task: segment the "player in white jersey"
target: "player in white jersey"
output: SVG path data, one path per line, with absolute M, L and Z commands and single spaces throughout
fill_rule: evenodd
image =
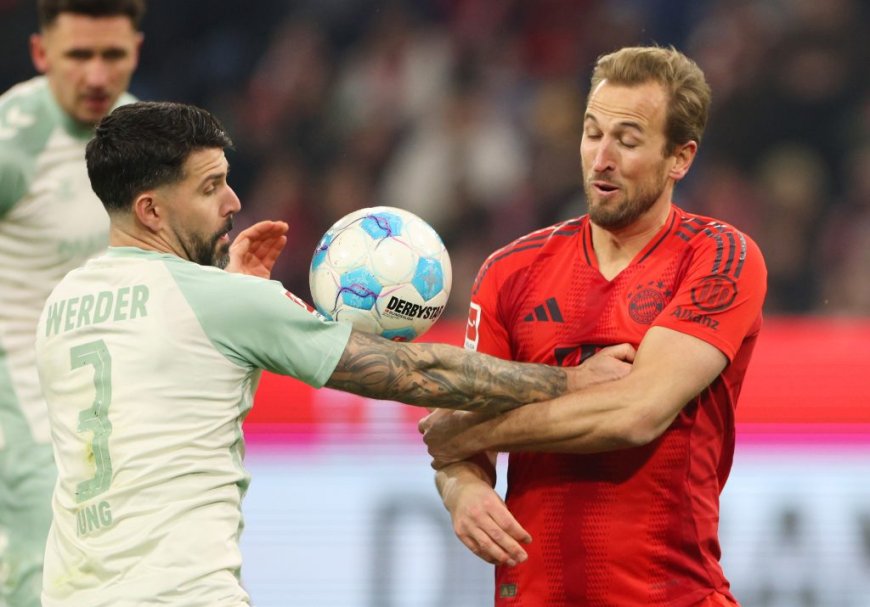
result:
M 44 607 L 130 607 L 148 604 L 219 607 L 248 605 L 249 599 L 240 582 L 241 503 L 249 478 L 243 467 L 242 419 L 250 408 L 261 369 L 292 376 L 318 388 L 324 385 L 368 396 L 427 406 L 499 411 L 556 395 L 596 380 L 585 371 L 509 362 L 441 344 L 400 344 L 352 330 L 350 325 L 323 320 L 277 282 L 222 272 L 233 216 L 242 206 L 227 182 L 228 164 L 223 151 L 231 141 L 216 120 L 204 110 L 182 104 L 145 102 L 120 107 L 101 122 L 86 154 L 92 186 L 108 210 L 111 222 L 109 252 L 67 275 L 48 298 L 37 331 L 38 368 L 48 407 L 59 478 L 53 499 L 53 520 L 46 551 L 43 602 Z M 615 360 L 608 374 L 620 374 L 624 365 Z
M 143 0 L 38 0 L 40 31 L 29 39 L 33 63 L 42 75 L 17 85 L 0 97 L 0 606 L 27 607 L 39 606 L 40 574 L 46 534 L 50 521 L 50 499 L 55 477 L 50 448 L 48 423 L 35 369 L 34 336 L 40 310 L 51 289 L 68 271 L 107 246 L 109 222 L 104 209 L 90 188 L 84 158 L 85 146 L 97 121 L 117 105 L 133 100 L 125 91 L 136 66 L 142 37 L 138 29 L 143 10 Z

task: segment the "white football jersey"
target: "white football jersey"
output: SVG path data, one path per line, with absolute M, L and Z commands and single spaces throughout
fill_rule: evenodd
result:
M 44 77 L 37 77 L 12 88 L 0 97 L 0 414 L 0 447 L 10 440 L 49 443 L 49 431 L 35 368 L 33 341 L 40 310 L 50 291 L 66 273 L 106 247 L 108 242 L 108 217 L 102 204 L 91 189 L 85 162 L 85 146 L 94 131 L 73 121 L 57 104 Z M 134 101 L 131 95 L 123 95 L 118 105 Z
M 248 605 L 248 597 L 239 581 L 241 560 L 238 542 L 242 528 L 241 501 L 250 480 L 243 466 L 242 421 L 251 406 L 261 368 L 292 376 L 318 388 L 328 380 L 346 345 L 351 325 L 326 321 L 311 313 L 279 283 L 201 266 L 170 255 L 121 246 L 69 273 L 48 298 L 37 328 L 37 366 L 47 404 L 59 477 L 53 499 L 53 521 L 46 549 L 43 594 L 44 607 L 130 607 L 148 604 L 213 607 Z

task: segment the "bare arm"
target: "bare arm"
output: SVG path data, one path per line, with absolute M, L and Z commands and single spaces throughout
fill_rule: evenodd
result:
M 438 469 L 435 478 L 437 488 L 445 507 L 451 515 L 454 532 L 461 542 L 480 558 L 490 563 L 512 566 L 526 560 L 528 556 L 523 546 L 532 540 L 530 535 L 513 516 L 502 499 L 493 488 L 496 476 L 496 452 L 489 451 Z M 629 372 L 635 351 L 628 343 L 604 349 L 580 365 L 577 376 L 579 389 L 625 376 Z M 468 415 L 477 415 L 438 409 L 430 417 L 455 414 Z
M 374 398 L 392 400 L 420 406 L 437 407 L 494 413 L 510 410 L 526 403 L 550 399 L 563 394 L 576 383 L 577 379 L 570 380 L 566 369 L 539 364 L 517 363 L 443 344 L 429 343 L 398 343 L 354 330 L 334 372 L 326 386 Z
M 649 330 L 639 349 L 631 372 L 622 379 L 593 386 L 587 389 L 481 421 L 455 415 L 437 420 L 437 424 L 425 427 L 425 439 L 432 455 L 442 465 L 462 459 L 480 451 L 489 450 L 507 451 L 598 452 L 643 445 L 655 439 L 669 426 L 681 409 L 715 379 L 727 365 L 727 358 L 715 347 L 697 338 L 665 328 L 655 327 Z

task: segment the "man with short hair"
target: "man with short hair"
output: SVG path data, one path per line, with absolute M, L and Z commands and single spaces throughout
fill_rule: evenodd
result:
M 45 539 L 50 521 L 50 498 L 55 479 L 46 414 L 35 367 L 34 338 L 38 316 L 47 295 L 62 276 L 107 245 L 108 217 L 89 186 L 83 154 L 95 124 L 115 106 L 134 100 L 125 92 L 137 65 L 142 38 L 139 26 L 144 10 L 144 0 L 38 0 L 37 7 L 40 31 L 29 38 L 32 61 L 41 75 L 17 85 L 0 96 L 0 605 L 31 607 L 39 605 L 40 575 Z
M 500 412 L 595 382 L 619 378 L 628 371 L 633 351 L 628 345 L 616 348 L 575 369 L 509 362 L 441 344 L 402 344 L 352 330 L 350 325 L 323 320 L 278 282 L 219 271 L 227 261 L 228 233 L 241 204 L 227 181 L 229 165 L 223 151 L 232 141 L 213 115 L 192 105 L 140 102 L 117 108 L 99 124 L 86 156 L 91 184 L 111 217 L 109 251 L 68 274 L 49 296 L 37 329 L 37 365 L 48 408 L 59 478 L 53 498 L 53 521 L 46 548 L 43 607 L 122 607 L 154 604 L 190 607 L 240 607 L 250 602 L 240 580 L 241 501 L 250 480 L 243 466 L 244 443 L 241 429 L 262 369 L 295 377 L 315 387 L 327 386 L 367 396 L 426 406 Z
M 706 123 L 711 92 L 699 67 L 676 49 L 629 47 L 600 57 L 594 69 L 585 113 L 580 152 L 588 214 L 529 234 L 494 253 L 481 267 L 472 294 L 466 347 L 507 359 L 574 366 L 602 347 L 627 341 L 638 349 L 631 372 L 618 380 L 496 416 L 435 411 L 420 423 L 437 471 L 436 482 L 458 537 L 479 557 L 496 564 L 495 604 L 499 606 L 562 607 L 593 605 L 620 607 L 675 607 L 736 605 L 719 562 L 719 495 L 730 471 L 734 447 L 736 402 L 761 325 L 761 311 L 766 289 L 766 270 L 760 250 L 750 238 L 728 224 L 684 211 L 671 203 L 674 188 L 692 166 Z M 494 452 L 510 451 L 506 505 L 494 491 Z

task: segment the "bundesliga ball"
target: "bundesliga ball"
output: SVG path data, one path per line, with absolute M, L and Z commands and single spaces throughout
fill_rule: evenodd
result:
M 420 336 L 433 325 L 443 312 L 451 289 L 452 271 L 448 254 L 440 238 L 433 228 L 413 213 L 394 207 L 379 206 L 357 210 L 337 221 L 324 235 L 316 247 L 310 267 L 309 282 L 313 301 L 318 311 L 329 319 L 350 322 L 359 330 L 378 334 L 395 341 L 410 341 Z

